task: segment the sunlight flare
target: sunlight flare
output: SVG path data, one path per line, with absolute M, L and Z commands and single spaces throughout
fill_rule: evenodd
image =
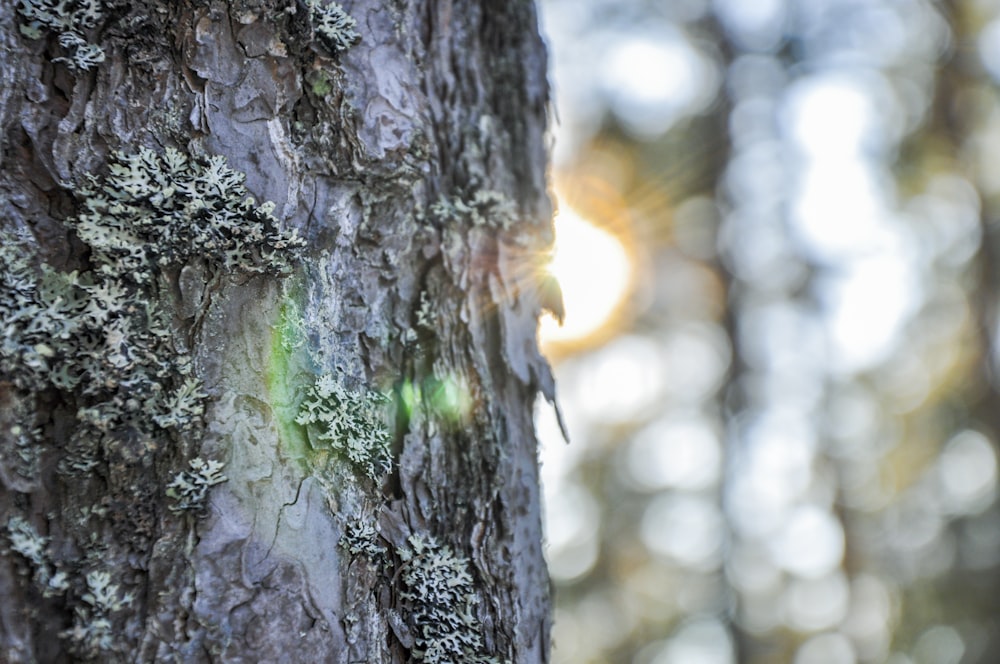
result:
M 624 299 L 632 278 L 632 265 L 626 248 L 618 238 L 586 220 L 569 207 L 563 207 L 554 221 L 556 237 L 553 258 L 548 268 L 558 281 L 562 290 L 566 316 L 562 327 L 550 316 L 543 317 L 540 327 L 540 337 L 543 343 L 576 343 L 592 335 L 610 320 Z

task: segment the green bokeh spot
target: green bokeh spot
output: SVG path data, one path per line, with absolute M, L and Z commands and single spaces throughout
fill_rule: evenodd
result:
M 311 460 L 313 453 L 300 427 L 295 421 L 298 409 L 295 387 L 295 356 L 306 343 L 300 310 L 297 299 L 297 288 L 289 288 L 280 304 L 276 324 L 272 326 L 270 353 L 266 374 L 266 384 L 270 404 L 276 421 L 280 448 L 291 458 L 305 463 Z
M 440 424 L 455 425 L 466 422 L 473 409 L 473 400 L 467 384 L 461 377 L 450 375 L 442 378 L 428 377 L 418 383 L 406 381 L 398 389 L 400 407 L 408 419 L 413 417 L 414 411 L 421 409 L 428 415 L 434 417 Z

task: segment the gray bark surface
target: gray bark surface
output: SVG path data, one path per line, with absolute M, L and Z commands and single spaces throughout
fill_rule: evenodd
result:
M 547 62 L 530 1 L 362 0 L 343 3 L 359 37 L 335 53 L 319 39 L 308 3 L 283 0 L 160 2 L 107 0 L 99 22 L 79 32 L 107 56 L 95 68 L 74 70 L 52 29 L 33 39 L 21 32 L 27 21 L 12 2 L 0 3 L 0 227 L 24 241 L 31 261 L 63 272 L 92 270 L 92 251 L 64 221 L 80 213 L 87 176 L 105 177 L 113 154 L 134 154 L 139 147 L 226 158 L 258 203 L 272 200 L 283 229 L 295 229 L 307 243 L 288 275 L 234 272 L 196 257 L 160 269 L 152 296 L 171 322 L 173 348 L 187 355 L 208 399 L 194 429 L 165 431 L 138 442 L 114 430 L 91 453 L 92 468 L 67 472 L 62 467 L 87 400 L 70 389 L 28 389 L 0 372 L 0 650 L 9 662 L 321 662 L 548 661 L 549 585 L 543 557 L 533 404 L 538 391 L 553 399 L 552 378 L 536 346 L 537 277 L 552 236 L 546 185 Z M 328 375 L 351 394 L 386 393 L 391 471 L 374 473 L 317 439 L 316 427 L 296 422 L 313 385 Z M 174 511 L 168 486 L 195 458 L 223 462 L 226 481 L 212 485 L 203 510 Z M 460 596 L 422 597 L 416 583 L 433 564 L 456 576 Z M 467 659 L 427 650 L 454 629 Z M 95 600 L 95 573 L 107 574 L 115 601 Z M 99 644 L 79 632 L 107 619 L 110 636 Z M 30 453 L 16 434 L 28 426 L 39 430 Z M 449 611 L 468 614 L 458 628 L 439 619 Z M 27 553 L 36 534 L 40 554 Z

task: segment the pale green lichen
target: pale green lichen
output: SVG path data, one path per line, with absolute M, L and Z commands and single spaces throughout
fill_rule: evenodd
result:
M 189 375 L 179 387 L 163 400 L 164 410 L 152 416 L 157 425 L 164 429 L 173 429 L 183 432 L 191 431 L 201 419 L 204 413 L 207 396 L 201 389 L 201 382 Z
M 10 382 L 25 396 L 51 389 L 74 394 L 76 421 L 59 465 L 64 472 L 89 472 L 101 457 L 115 456 L 131 463 L 146 459 L 170 436 L 187 436 L 200 427 L 206 398 L 199 381 L 191 375 L 190 356 L 177 344 L 173 321 L 161 303 L 173 297 L 165 287 L 164 272 L 192 261 L 226 273 L 288 273 L 296 251 L 304 244 L 295 234 L 280 230 L 269 203 L 257 206 L 245 188 L 243 174 L 229 168 L 223 157 L 190 158 L 171 148 L 161 155 L 142 147 L 135 154 L 112 153 L 107 176 L 91 179 L 74 193 L 81 201 L 81 212 L 66 222 L 88 246 L 92 270 L 63 273 L 43 264 L 35 266 L 24 257 L 32 254 L 25 239 L 4 232 L 0 239 L 0 381 Z M 27 407 L 14 425 L 25 436 L 37 431 L 34 407 Z
M 56 34 L 60 44 L 69 56 L 54 58 L 55 62 L 64 62 L 73 70 L 90 70 L 105 60 L 105 54 L 102 48 L 87 41 L 83 33 L 94 28 L 102 19 L 102 8 L 99 0 L 20 0 L 18 11 L 27 21 L 19 27 L 21 32 L 27 38 L 35 40 L 42 38 L 44 29 Z
M 59 453 L 58 468 L 67 474 L 88 473 L 103 465 L 107 474 L 152 466 L 173 443 L 182 459 L 199 446 L 207 396 L 192 370 L 179 321 L 172 315 L 182 308 L 172 281 L 190 262 L 213 274 L 287 274 L 301 239 L 279 229 L 270 204 L 256 206 L 244 186 L 244 176 L 228 167 L 223 157 L 189 158 L 172 149 L 161 155 L 142 148 L 135 154 L 112 153 L 108 174 L 74 190 L 81 212 L 66 223 L 86 246 L 87 269 L 64 272 L 30 258 L 37 253 L 28 234 L 0 230 L 0 395 L 3 401 L 0 459 L 5 485 L 27 491 L 32 483 L 9 480 L 14 475 L 37 474 L 40 450 Z M 94 565 L 79 560 L 64 568 L 53 558 L 49 543 L 21 516 L 12 516 L 7 523 L 8 551 L 25 559 L 35 586 L 43 596 L 63 595 L 74 612 L 72 626 L 59 634 L 75 656 L 107 662 L 117 654 L 123 632 L 121 612 L 133 601 L 104 570 L 80 574 Z M 175 512 L 201 512 L 211 487 L 223 481 L 221 462 L 197 458 L 165 488 Z M 81 506 L 81 513 L 105 518 L 107 504 L 145 528 L 156 508 L 146 503 L 124 504 L 120 485 L 110 501 Z M 76 543 L 89 552 L 97 551 L 100 537 L 91 529 L 92 539 Z M 129 542 L 138 547 L 148 546 L 145 530 Z M 45 440 L 52 433 L 61 436 L 57 442 Z
M 0 466 L 17 477 L 31 482 L 39 475 L 40 461 L 40 449 L 38 443 L 41 437 L 42 428 L 34 425 L 37 416 L 31 403 L 25 398 L 12 395 L 12 402 L 2 418 L 7 428 L 6 435 L 0 437 L 4 444 L 0 449 Z M 4 479 L 9 487 L 14 488 L 20 483 L 9 474 Z
M 59 35 L 59 44 L 69 53 L 69 57 L 60 57 L 54 58 L 54 62 L 66 62 L 73 70 L 88 70 L 96 67 L 106 59 L 105 51 L 100 46 L 88 43 L 81 35 L 75 32 L 66 32 Z
M 80 601 L 75 607 L 72 627 L 60 633 L 60 636 L 68 640 L 72 651 L 85 658 L 95 659 L 112 650 L 115 646 L 116 632 L 113 626 L 114 615 L 132 604 L 135 596 L 131 593 L 122 594 L 118 584 L 112 583 L 110 573 L 106 571 L 91 571 L 86 576 L 86 589 L 80 597 Z
M 257 206 L 245 186 L 245 175 L 229 167 L 222 155 L 194 158 L 168 147 L 162 155 L 146 147 L 131 154 L 112 153 L 107 176 L 92 180 L 82 189 L 83 211 L 71 223 L 82 240 L 91 247 L 94 260 L 101 271 L 122 275 L 139 284 L 149 284 L 157 267 L 182 265 L 193 259 L 206 259 L 230 271 L 287 274 L 293 251 L 305 245 L 295 232 L 283 232 L 273 214 L 274 204 L 270 202 Z
M 307 0 L 310 16 L 316 33 L 322 43 L 334 54 L 345 51 L 361 37 L 356 30 L 356 20 L 345 12 L 342 6 L 336 2 L 325 3 L 320 0 Z
M 56 378 L 58 365 L 53 364 L 55 351 L 51 343 L 52 337 L 62 338 L 75 332 L 74 307 L 58 300 L 52 302 L 45 289 L 39 287 L 39 277 L 28 262 L 21 241 L 10 234 L 0 234 L 0 383 L 8 383 L 17 388 L 6 394 L 0 414 L 0 421 L 5 430 L 0 433 L 0 462 L 8 483 L 15 477 L 30 483 L 38 474 L 40 456 L 38 442 L 41 432 L 38 422 L 40 418 L 29 392 L 47 387 L 50 377 Z
M 328 448 L 348 459 L 358 472 L 376 481 L 391 470 L 390 435 L 386 422 L 385 407 L 389 400 L 380 393 L 370 390 L 350 390 L 343 383 L 343 377 L 325 373 L 317 379 L 300 407 L 296 422 L 308 428 L 314 447 Z
M 10 543 L 9 550 L 24 558 L 33 570 L 32 578 L 43 597 L 67 596 L 74 605 L 72 627 L 59 633 L 60 637 L 67 640 L 71 652 L 87 659 L 99 659 L 103 654 L 113 650 L 117 633 L 113 625 L 115 615 L 133 603 L 134 597 L 132 593 L 123 593 L 117 583 L 113 583 L 110 572 L 102 570 L 93 570 L 87 573 L 80 583 L 74 583 L 68 573 L 55 561 L 49 546 L 49 538 L 41 536 L 27 520 L 19 516 L 12 516 L 7 523 L 7 536 Z M 80 561 L 71 561 L 75 565 L 80 565 Z
M 414 637 L 415 644 L 412 653 L 417 661 L 429 664 L 451 664 L 459 662 L 473 664 L 500 664 L 497 658 L 483 654 L 484 645 L 476 610 L 479 600 L 472 577 L 468 558 L 456 555 L 449 546 L 441 544 L 434 536 L 414 535 L 408 538 L 409 547 L 399 548 L 397 552 L 403 562 L 400 572 L 402 587 L 400 593 Z
M 456 224 L 460 226 L 489 227 L 508 230 L 517 223 L 517 212 L 516 207 L 509 197 L 500 192 L 491 190 L 479 190 L 471 197 L 454 196 L 450 198 L 442 197 L 430 207 L 430 215 L 432 220 L 441 225 Z
M 168 487 L 166 493 L 174 502 L 169 509 L 175 513 L 186 512 L 201 513 L 205 508 L 210 488 L 227 480 L 222 473 L 223 463 L 215 460 L 206 461 L 198 457 L 189 462 L 190 470 L 178 473 Z
M 66 591 L 70 585 L 68 576 L 56 563 L 49 548 L 49 539 L 40 535 L 27 520 L 19 516 L 11 516 L 7 523 L 7 533 L 10 544 L 10 550 L 18 554 L 30 563 L 33 570 L 32 577 L 38 589 L 45 598 L 60 595 Z
M 72 387 L 73 379 L 64 371 L 60 371 L 61 347 L 67 343 L 73 344 L 83 324 L 81 318 L 86 309 L 86 294 L 80 286 L 77 273 L 63 274 L 45 266 L 35 270 L 26 257 L 28 255 L 20 239 L 5 233 L 0 239 L 0 319 L 2 326 L 0 341 L 0 379 L 9 381 L 19 388 L 26 391 L 42 389 L 50 384 L 68 383 L 67 387 Z
M 99 450 L 115 446 L 125 436 L 141 443 L 156 436 L 159 430 L 173 428 L 184 432 L 200 419 L 203 395 L 189 373 L 189 359 L 173 347 L 169 322 L 143 293 L 114 274 L 89 272 L 59 272 L 43 264 L 33 268 L 28 262 L 24 245 L 7 233 L 0 235 L 0 318 L 4 321 L 0 338 L 0 380 L 13 384 L 22 395 L 13 431 L 22 439 L 40 440 L 33 400 L 26 396 L 50 389 L 75 394 L 81 406 L 60 467 L 64 470 L 87 471 L 93 468 Z
M 416 321 L 417 325 L 431 332 L 436 329 L 434 310 L 426 291 L 421 291 L 419 305 L 417 310 Z
M 363 555 L 373 560 L 382 558 L 385 553 L 385 547 L 378 542 L 379 536 L 378 532 L 370 522 L 359 520 L 346 525 L 342 536 L 338 544 L 353 555 Z
M 108 434 L 125 429 L 150 439 L 164 430 L 187 434 L 200 424 L 206 398 L 199 381 L 190 376 L 190 359 L 173 341 L 170 323 L 156 303 L 159 299 L 157 278 L 164 270 L 197 261 L 226 272 L 286 274 L 302 240 L 293 232 L 283 232 L 273 214 L 272 202 L 257 206 L 244 185 L 245 175 L 229 167 L 221 155 L 193 159 L 169 147 L 161 155 L 145 147 L 132 154 L 113 152 L 106 177 L 92 178 L 77 193 L 83 199 L 81 213 L 67 222 L 90 248 L 94 270 L 84 287 L 89 297 L 85 312 L 90 326 L 101 334 L 91 345 L 101 350 L 97 368 L 87 371 L 88 362 L 79 363 L 86 385 L 96 385 L 105 396 L 96 406 L 80 410 L 79 419 L 84 425 L 72 438 L 68 461 L 75 469 L 87 468 L 95 450 L 105 446 Z
M 306 76 L 307 81 L 310 85 L 313 94 L 320 98 L 324 98 L 328 94 L 333 91 L 333 83 L 328 75 L 323 70 L 311 70 Z

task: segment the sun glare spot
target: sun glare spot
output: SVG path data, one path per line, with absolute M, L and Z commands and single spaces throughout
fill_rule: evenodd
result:
M 561 285 L 566 315 L 562 327 L 549 315 L 541 320 L 540 335 L 543 343 L 564 343 L 577 342 L 593 334 L 609 320 L 622 301 L 628 289 L 632 274 L 632 268 L 626 248 L 615 236 L 587 221 L 569 207 L 563 207 L 554 222 L 556 238 L 554 256 L 548 268 Z

